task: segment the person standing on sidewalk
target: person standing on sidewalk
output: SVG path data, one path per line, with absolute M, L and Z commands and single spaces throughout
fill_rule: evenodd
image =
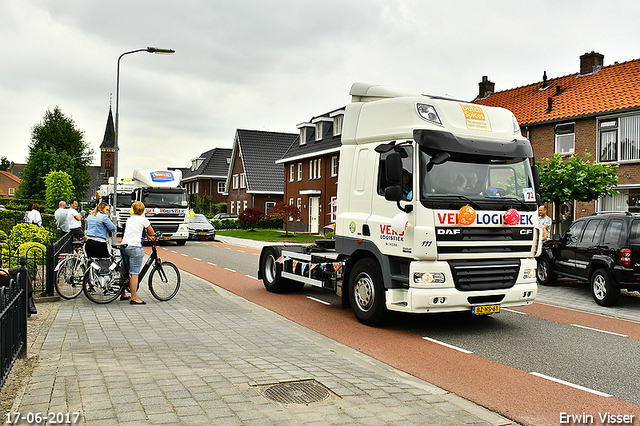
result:
M 65 201 L 59 201 L 59 208 L 54 212 L 54 216 L 56 221 L 58 234 L 59 238 L 61 238 L 69 232 L 69 228 L 68 213 L 66 209 L 66 205 Z
M 75 198 L 70 202 L 70 207 L 68 213 L 69 231 L 73 236 L 76 240 L 81 240 L 85 241 L 87 238 L 84 233 L 82 229 L 82 216 L 77 210 L 78 206 L 78 202 Z
M 133 213 L 127 220 L 125 226 L 125 231 L 121 242 L 128 245 L 124 250 L 125 259 L 124 260 L 128 264 L 130 275 L 130 289 L 131 297 L 130 304 L 135 305 L 144 305 L 146 303 L 138 298 L 137 292 L 138 284 L 138 277 L 143 263 L 144 253 L 142 245 L 145 235 L 151 240 L 155 239 L 155 233 L 148 219 L 143 215 L 145 211 L 145 205 L 141 202 L 137 201 L 132 204 Z
M 551 218 L 547 214 L 547 210 L 544 204 L 538 208 L 539 216 L 539 225 L 542 229 L 543 237 L 543 242 L 550 240 L 552 222 Z

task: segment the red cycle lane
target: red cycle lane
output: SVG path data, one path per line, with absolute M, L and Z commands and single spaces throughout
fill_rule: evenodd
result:
M 314 302 L 300 294 L 273 294 L 266 291 L 260 281 L 226 269 L 167 250 L 163 250 L 161 257 L 174 263 L 181 269 L 210 282 L 299 324 L 389 365 L 487 408 L 519 423 L 530 425 L 557 425 L 561 423 L 561 413 L 576 415 L 588 414 L 594 417 L 595 424 L 600 424 L 598 414 L 635 415 L 634 425 L 640 423 L 640 406 L 613 398 L 598 395 L 533 375 L 527 372 L 492 361 L 473 354 L 464 353 L 426 340 L 417 335 L 391 327 L 372 328 L 359 323 L 350 311 Z M 562 312 L 549 309 L 559 322 L 572 321 L 567 313 Z M 546 308 L 537 308 L 535 303 L 526 313 L 542 317 Z M 606 326 L 617 331 L 622 327 L 613 320 Z M 237 248 L 243 251 L 258 253 L 255 249 Z M 588 316 L 580 320 L 589 324 L 588 314 L 579 313 Z

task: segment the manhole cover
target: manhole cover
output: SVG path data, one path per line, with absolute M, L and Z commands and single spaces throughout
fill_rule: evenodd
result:
M 331 391 L 314 379 L 309 380 L 286 382 L 261 386 L 261 393 L 267 398 L 275 402 L 286 404 L 307 404 L 325 400 L 332 395 Z

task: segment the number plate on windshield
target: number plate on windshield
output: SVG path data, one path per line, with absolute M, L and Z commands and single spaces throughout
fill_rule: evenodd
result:
M 486 305 L 482 306 L 476 306 L 472 307 L 472 314 L 475 315 L 487 315 L 500 312 L 500 305 Z

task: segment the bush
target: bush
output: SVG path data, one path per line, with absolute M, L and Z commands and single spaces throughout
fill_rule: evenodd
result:
M 0 229 L 0 241 L 7 241 L 8 237 L 7 233 L 4 231 Z
M 7 241 L 10 247 L 14 248 L 14 249 L 25 243 L 32 242 L 36 242 L 45 246 L 45 247 L 51 244 L 52 234 L 44 228 L 39 227 L 33 224 L 20 223 L 14 226 L 11 231 Z

